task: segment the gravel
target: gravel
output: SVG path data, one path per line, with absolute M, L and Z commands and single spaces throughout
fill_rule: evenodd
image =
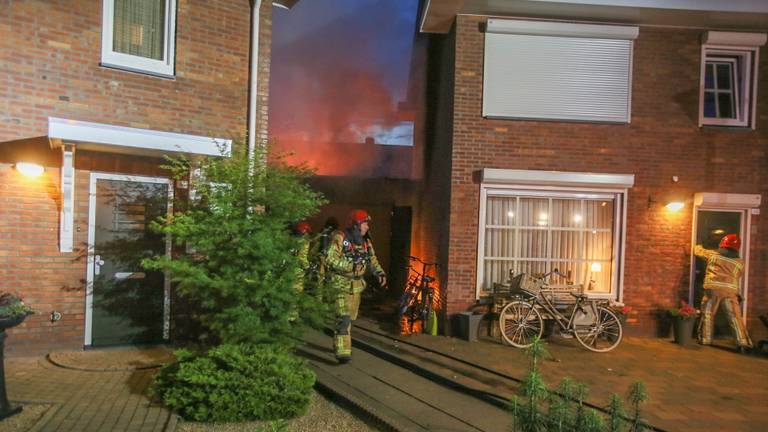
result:
M 365 422 L 318 393 L 314 393 L 310 407 L 305 416 L 289 421 L 287 432 L 375 432 L 381 430 Z M 257 432 L 259 427 L 263 427 L 265 432 L 271 432 L 268 422 L 222 423 L 201 423 L 180 421 L 177 428 L 178 432 Z

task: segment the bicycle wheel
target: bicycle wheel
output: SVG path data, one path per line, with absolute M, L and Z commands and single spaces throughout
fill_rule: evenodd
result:
M 595 323 L 584 326 L 579 326 L 574 329 L 574 333 L 579 343 L 589 350 L 596 352 L 607 352 L 618 346 L 621 341 L 623 336 L 623 332 L 620 320 L 612 311 L 604 307 L 597 307 L 598 312 Z
M 532 345 L 534 339 L 542 336 L 544 324 L 542 317 L 536 308 L 530 303 L 523 301 L 515 301 L 506 305 L 500 312 L 499 321 L 500 330 L 503 341 L 513 346 L 520 348 L 526 348 Z

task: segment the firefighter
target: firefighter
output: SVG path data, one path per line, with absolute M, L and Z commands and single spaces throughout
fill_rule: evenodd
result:
M 724 307 L 727 319 L 735 334 L 739 352 L 744 353 L 753 346 L 742 319 L 738 299 L 739 280 L 744 268 L 744 262 L 739 256 L 741 241 L 737 234 L 727 234 L 721 240 L 717 251 L 705 249 L 699 244 L 694 249 L 694 254 L 706 260 L 707 262 L 703 286 L 704 294 L 701 302 L 702 318 L 699 324 L 698 333 L 699 343 L 705 345 L 711 345 L 713 322 L 720 304 Z
M 317 269 L 316 280 L 316 284 L 318 288 L 318 294 L 322 300 L 328 301 L 332 300 L 326 296 L 330 282 L 331 273 L 327 271 L 327 257 L 333 235 L 338 231 L 339 223 L 335 217 L 329 217 L 326 221 L 323 229 L 319 234 L 312 248 L 312 258 L 314 265 Z
M 298 237 L 298 244 L 295 253 L 298 259 L 298 266 L 296 271 L 296 275 L 293 288 L 298 293 L 303 293 L 307 279 L 308 281 L 308 270 L 310 265 L 309 260 L 310 237 L 312 230 L 310 224 L 304 220 L 294 224 L 293 231 L 294 236 Z M 289 319 L 294 322 L 298 317 L 298 307 L 292 311 Z
M 336 231 L 332 236 L 326 259 L 327 270 L 331 273 L 331 283 L 335 301 L 336 324 L 334 334 L 334 349 L 337 360 L 341 363 L 348 363 L 351 359 L 351 324 L 357 317 L 362 292 L 366 287 L 364 276 L 369 271 L 378 278 L 379 285 L 386 286 L 386 276 L 376 257 L 372 242 L 369 236 L 369 223 L 371 219 L 368 213 L 360 208 L 350 212 L 348 227 L 342 231 Z

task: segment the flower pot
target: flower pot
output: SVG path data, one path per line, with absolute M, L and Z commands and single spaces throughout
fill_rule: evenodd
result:
M 693 341 L 693 333 L 695 321 L 695 317 L 685 317 L 687 318 L 675 317 L 673 323 L 674 342 L 683 346 L 691 345 Z
M 24 321 L 28 314 L 15 314 L 17 315 L 4 316 L 0 314 L 0 331 L 3 331 L 9 328 L 14 327 L 20 324 Z

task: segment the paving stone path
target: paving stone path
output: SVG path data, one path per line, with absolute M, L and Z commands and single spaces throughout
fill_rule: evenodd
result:
M 146 395 L 147 388 L 156 369 L 108 371 L 87 371 L 64 368 L 54 365 L 43 357 L 6 359 L 6 384 L 10 401 L 46 402 L 54 405 L 31 430 L 37 432 L 96 432 L 106 431 L 147 432 L 174 431 L 177 417 L 161 406 L 152 403 Z

